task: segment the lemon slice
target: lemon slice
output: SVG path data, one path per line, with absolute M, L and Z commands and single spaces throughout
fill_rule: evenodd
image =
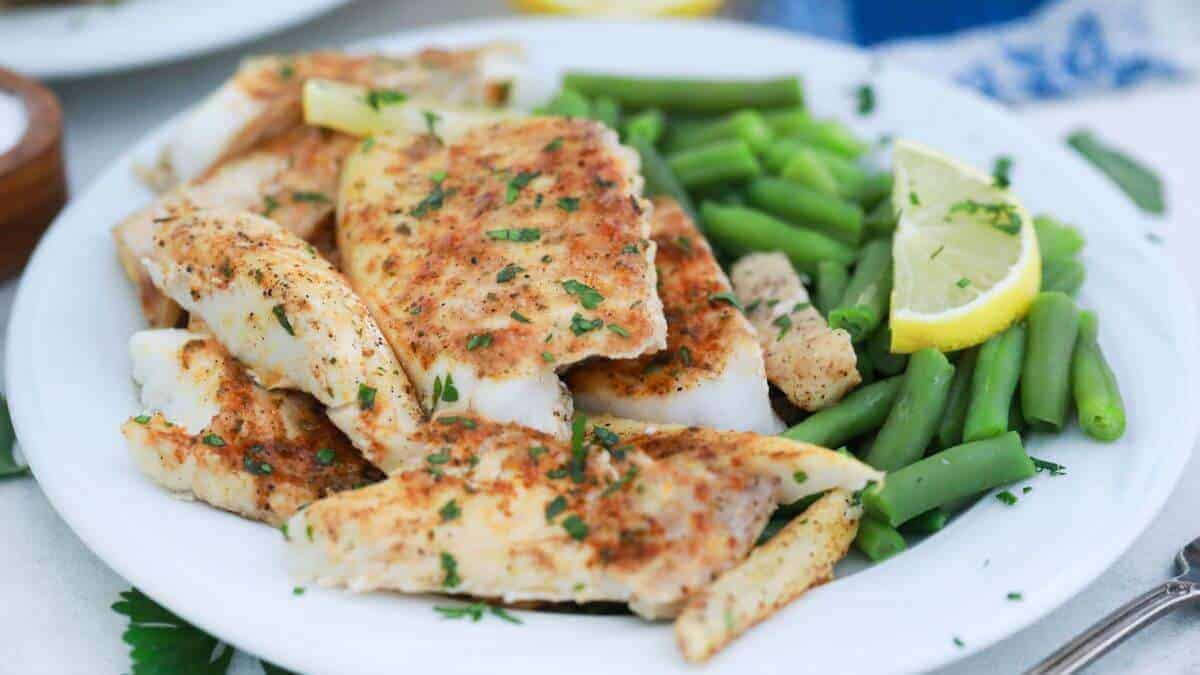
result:
M 304 119 L 307 124 L 329 128 L 356 136 L 367 136 L 385 132 L 410 133 L 432 132 L 447 140 L 457 138 L 466 130 L 479 124 L 520 116 L 519 112 L 513 110 L 457 105 L 435 100 L 408 97 L 401 92 L 393 90 L 371 90 L 361 86 L 331 80 L 309 79 L 304 84 L 302 92 Z
M 1025 314 L 1040 286 L 1040 259 L 1034 227 L 1028 213 L 1009 191 L 995 186 L 992 178 L 976 169 L 925 146 L 909 141 L 896 141 L 893 158 L 895 177 L 892 200 L 900 215 L 894 241 L 894 281 L 891 316 L 892 352 L 909 353 L 929 346 L 947 352 L 976 345 L 1013 324 Z
M 705 16 L 715 13 L 723 4 L 723 0 L 511 0 L 511 5 L 517 10 L 534 13 L 610 16 Z

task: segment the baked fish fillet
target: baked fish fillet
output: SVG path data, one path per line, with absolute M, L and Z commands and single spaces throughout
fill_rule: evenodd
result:
M 571 371 L 566 379 L 579 409 L 650 421 L 701 426 L 718 429 L 775 433 L 783 427 L 772 412 L 762 353 L 755 331 L 736 305 L 728 278 L 718 264 L 709 245 L 689 217 L 673 199 L 654 199 L 650 234 L 657 247 L 655 262 L 659 281 L 658 290 L 667 322 L 667 350 L 631 360 L 592 360 Z
M 742 258 L 730 269 L 733 286 L 758 334 L 764 355 L 768 380 L 785 394 L 793 404 L 807 411 L 819 410 L 835 403 L 862 380 L 856 367 L 856 356 L 848 333 L 840 329 L 831 329 L 813 305 L 799 277 L 783 253 L 755 253 Z
M 339 52 L 320 52 L 256 57 L 243 63 L 234 76 L 190 111 L 169 139 L 162 153 L 159 170 L 167 186 L 200 176 L 214 166 L 302 123 L 301 93 L 304 81 L 313 78 L 333 80 L 450 103 L 500 105 L 507 101 L 511 86 L 520 69 L 521 53 L 515 45 L 496 43 L 469 50 L 426 49 L 405 58 L 378 54 L 351 54 Z
M 248 369 L 258 383 L 270 389 L 298 389 L 310 394 L 327 407 L 330 419 L 372 463 L 387 472 L 425 453 L 407 442 L 425 418 L 409 382 L 365 306 L 350 289 L 341 275 L 311 246 L 268 219 L 250 213 L 198 212 L 160 221 L 152 254 L 142 260 L 156 288 L 203 321 L 215 337 Z
M 358 141 L 348 136 L 313 127 L 297 126 L 245 154 L 216 166 L 202 175 L 167 192 L 150 205 L 128 217 L 113 229 L 119 258 L 126 273 L 136 286 L 144 314 L 152 327 L 171 327 L 178 323 L 182 313 L 178 305 L 161 294 L 150 281 L 140 260 L 151 254 L 158 220 L 182 215 L 198 209 L 223 210 L 231 212 L 252 211 L 272 219 L 302 239 L 313 240 L 331 220 L 343 160 Z
M 138 331 L 130 340 L 134 379 L 141 387 L 141 400 L 146 413 L 128 420 L 122 427 L 132 459 L 144 475 L 170 491 L 195 497 L 221 509 L 278 526 L 303 506 L 327 495 L 379 481 L 384 475 L 368 463 L 326 417 L 322 406 L 310 396 L 295 391 L 269 391 L 259 386 L 212 336 L 178 329 Z
M 617 142 L 616 134 L 593 121 L 543 117 L 477 126 L 452 142 L 429 136 L 377 136 L 373 146 L 354 152 L 346 163 L 338 209 L 337 239 L 344 272 L 377 321 L 430 410 L 471 411 L 491 420 L 517 423 L 556 435 L 565 435 L 572 402 L 555 371 L 590 357 L 628 358 L 665 348 L 666 324 L 655 288 L 654 243 L 648 239 L 650 203 L 640 197 L 642 184 L 637 155 Z
M 516 601 L 619 601 L 647 619 L 674 616 L 688 596 L 707 586 L 718 575 L 746 558 L 775 506 L 830 489 L 860 490 L 883 475 L 854 459 L 828 450 L 776 437 L 692 428 L 673 428 L 621 437 L 593 431 L 572 444 L 544 434 L 462 416 L 444 417 L 444 449 L 426 458 L 426 466 L 392 474 L 385 482 L 318 501 L 289 521 L 289 564 L 298 581 L 346 586 L 355 591 L 383 589 L 414 593 L 437 592 Z

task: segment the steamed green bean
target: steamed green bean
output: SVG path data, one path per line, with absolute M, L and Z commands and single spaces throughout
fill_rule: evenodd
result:
M 665 117 L 659 109 L 648 109 L 624 118 L 623 129 L 626 139 L 636 136 L 644 138 L 652 144 L 657 143 L 665 129 Z
M 791 181 L 777 178 L 763 177 L 752 181 L 747 187 L 747 196 L 753 205 L 799 226 L 808 227 L 851 245 L 857 244 L 861 238 L 863 213 L 861 208 L 856 205 Z
M 557 93 L 555 97 L 539 108 L 535 109 L 536 114 L 576 118 L 586 118 L 590 116 L 591 105 L 587 98 L 579 92 L 569 88 L 564 88 Z
M 796 267 L 810 274 L 815 272 L 817 264 L 824 259 L 848 265 L 856 258 L 854 250 L 842 243 L 812 230 L 796 227 L 754 209 L 737 206 L 727 206 L 705 201 L 701 207 L 701 218 L 705 232 L 716 245 L 729 255 L 740 255 L 754 251 L 780 251 L 786 254 Z
M 895 375 L 903 372 L 907 364 L 908 358 L 907 354 L 892 353 L 890 348 L 891 342 L 891 329 L 884 323 L 867 341 L 867 349 L 877 371 L 881 374 L 887 376 Z
M 696 211 L 690 197 L 666 161 L 656 150 L 651 140 L 640 135 L 632 134 L 627 138 L 626 143 L 634 148 L 640 156 L 641 170 L 645 183 L 645 190 L 648 195 L 662 195 L 674 198 L 685 212 L 695 217 Z
M 855 159 L 866 152 L 868 145 L 857 137 L 839 122 L 831 120 L 817 120 L 802 108 L 769 112 L 765 114 L 767 123 L 778 137 L 791 137 L 809 144 L 820 147 L 850 159 Z
M 712 143 L 669 154 L 665 158 L 682 185 L 689 189 L 712 186 L 727 182 L 741 182 L 758 176 L 762 170 L 753 152 L 745 142 L 735 140 Z
M 669 151 L 673 152 L 690 149 L 721 141 L 739 140 L 745 142 L 754 152 L 760 152 L 769 145 L 773 137 L 773 133 L 764 120 L 762 115 L 756 110 L 742 110 L 714 120 L 672 125 L 666 143 Z
M 955 361 L 955 375 L 948 393 L 945 412 L 939 425 L 936 437 L 938 447 L 943 449 L 957 445 L 962 443 L 964 427 L 971 395 L 971 384 L 979 349 L 971 348 L 962 352 Z
M 888 558 L 906 549 L 907 545 L 903 536 L 895 528 L 880 520 L 868 515 L 861 518 L 854 542 L 855 547 L 874 562 L 878 562 Z
M 967 442 L 975 441 L 999 435 L 1009 429 L 1010 410 L 1019 381 L 1026 343 L 1026 328 L 1021 324 L 1016 324 L 1005 331 L 989 338 L 979 349 L 971 384 L 971 393 L 963 433 L 963 440 Z
M 864 246 L 845 293 L 839 305 L 829 313 L 829 325 L 847 330 L 855 342 L 865 339 L 876 329 L 886 316 L 892 285 L 892 256 L 890 240 L 873 240 Z
M 780 177 L 812 189 L 823 194 L 835 197 L 839 194 L 839 185 L 836 178 L 815 152 L 808 148 L 802 148 L 787 164 L 780 173 Z
M 1039 252 L 1043 261 L 1047 261 L 1071 258 L 1081 251 L 1085 243 L 1084 238 L 1077 229 L 1065 224 L 1050 216 L 1043 214 L 1034 217 L 1033 222 L 1039 246 Z
M 1038 294 L 1032 304 L 1028 316 L 1028 337 L 1020 381 L 1023 419 L 1037 429 L 1062 429 L 1069 402 L 1071 357 L 1078 333 L 1079 311 L 1070 297 L 1060 292 L 1044 292 Z
M 1080 315 L 1078 336 L 1071 362 L 1071 376 L 1074 398 L 1080 425 L 1089 436 L 1104 441 L 1116 440 L 1123 435 L 1126 425 L 1125 409 L 1116 379 L 1098 344 L 1098 320 L 1095 312 L 1083 311 Z
M 1085 280 L 1086 272 L 1083 264 L 1075 258 L 1057 258 L 1044 261 L 1042 265 L 1042 276 L 1040 290 L 1047 292 L 1058 291 L 1074 297 Z
M 885 421 L 900 389 L 902 377 L 898 376 L 860 387 L 852 392 L 835 405 L 815 413 L 781 434 L 784 437 L 825 447 L 836 447 L 877 428 Z
M 620 128 L 621 111 L 618 103 L 610 97 L 599 97 L 592 100 L 589 113 L 591 118 L 604 124 L 608 127 L 615 130 Z
M 744 108 L 765 108 L 803 105 L 802 85 L 797 77 L 791 76 L 760 80 L 726 80 L 659 77 L 642 77 L 576 72 L 568 72 L 564 79 L 564 86 L 591 97 L 609 96 L 625 107 L 636 109 L 654 107 L 674 111 L 687 111 L 711 113 L 732 111 Z
M 887 471 L 895 471 L 921 458 L 937 430 L 954 374 L 954 368 L 943 353 L 929 347 L 911 354 L 895 403 L 864 460 L 875 468 Z
M 849 274 L 845 266 L 830 260 L 819 261 L 816 268 L 816 291 L 814 299 L 818 309 L 824 316 L 828 316 L 829 312 L 839 304 L 849 281 Z

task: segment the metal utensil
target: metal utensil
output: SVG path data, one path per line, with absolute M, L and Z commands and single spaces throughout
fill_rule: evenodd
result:
M 1196 538 L 1180 551 L 1176 559 L 1179 575 L 1144 594 L 1116 610 L 1028 671 L 1028 675 L 1066 675 L 1076 672 L 1110 650 L 1135 633 L 1163 615 L 1183 605 L 1200 602 L 1200 538 Z

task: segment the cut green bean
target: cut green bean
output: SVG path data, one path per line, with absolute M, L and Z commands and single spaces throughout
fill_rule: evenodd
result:
M 1070 297 L 1060 292 L 1038 293 L 1028 313 L 1028 338 L 1020 383 L 1021 391 L 1022 415 L 1025 421 L 1038 430 L 1058 430 L 1062 428 L 1069 404 L 1071 357 L 1078 333 L 1079 311 Z
M 797 225 L 810 228 L 852 245 L 857 244 L 861 240 L 863 211 L 856 205 L 785 179 L 763 177 L 755 180 L 747 186 L 747 195 L 751 204 Z
M 1040 290 L 1047 292 L 1060 292 L 1074 297 L 1086 279 L 1086 272 L 1083 264 L 1075 258 L 1058 258 L 1042 262 L 1042 276 Z
M 845 198 L 857 200 L 863 182 L 867 177 L 867 172 L 854 161 L 836 153 L 791 138 L 789 139 L 777 139 L 763 150 L 761 158 L 766 170 L 779 175 L 784 169 L 801 151 L 806 150 L 816 155 L 838 182 L 838 194 Z
M 1081 251 L 1085 243 L 1083 236 L 1076 228 L 1067 225 L 1048 215 L 1043 214 L 1032 218 L 1039 246 L 1039 252 L 1043 262 L 1047 261 L 1073 257 Z
M 667 161 L 680 182 L 689 189 L 714 186 L 726 182 L 739 182 L 751 179 L 761 174 L 761 167 L 749 146 L 741 141 L 721 141 L 667 155 Z
M 645 139 L 652 144 L 657 143 L 665 129 L 665 117 L 659 109 L 648 109 L 625 118 L 623 128 L 626 139 L 637 136 Z
M 877 372 L 882 375 L 887 376 L 895 375 L 904 371 L 908 361 L 908 355 L 892 353 L 890 348 L 891 342 L 891 330 L 885 322 L 868 340 L 867 345 L 868 352 Z
M 873 361 L 864 343 L 860 343 L 853 346 L 856 356 L 856 368 L 860 377 L 860 385 L 872 383 L 877 380 L 877 372 Z
M 619 104 L 613 99 L 609 97 L 598 97 L 591 101 L 589 115 L 591 118 L 604 124 L 611 129 L 618 130 L 620 126 L 621 112 Z
M 823 260 L 818 262 L 816 270 L 816 289 L 815 300 L 818 310 L 826 317 L 831 310 L 839 304 L 844 293 L 849 280 L 849 275 L 846 267 L 834 261 L 828 260 Z
M 921 458 L 937 430 L 938 425 L 944 410 L 950 386 L 954 376 L 954 368 L 943 354 L 935 349 L 927 348 L 913 353 L 903 376 L 901 388 L 895 402 L 865 459 L 868 464 L 883 471 L 895 471 Z
M 832 120 L 816 120 L 807 111 L 800 109 L 768 112 L 765 116 L 767 123 L 778 137 L 791 137 L 801 141 L 824 149 L 850 159 L 858 158 L 869 149 L 869 145 L 857 137 L 839 122 Z
M 962 443 L 964 426 L 971 395 L 971 384 L 978 352 L 975 347 L 962 352 L 955 362 L 955 374 L 947 398 L 946 409 L 937 431 L 937 446 L 942 449 L 948 448 Z
M 892 286 L 892 254 L 890 240 L 872 240 L 863 247 L 859 259 L 842 300 L 836 308 L 829 313 L 829 325 L 847 330 L 855 342 L 865 339 L 877 328 L 886 315 Z
M 1104 441 L 1112 441 L 1122 437 L 1126 426 L 1126 413 L 1116 379 L 1098 344 L 1098 320 L 1095 312 L 1083 311 L 1080 315 L 1078 336 L 1071 364 L 1071 376 L 1075 403 L 1081 428 L 1091 437 Z
M 769 215 L 751 208 L 721 205 L 714 202 L 705 202 L 700 209 L 705 232 L 714 243 L 729 255 L 737 256 L 754 251 L 780 251 L 786 254 L 794 265 L 808 274 L 815 273 L 817 264 L 824 259 L 848 265 L 855 259 L 855 250 L 818 232 L 792 226 Z
M 1007 430 L 1021 433 L 1025 431 L 1027 426 L 1021 412 L 1019 395 L 1013 397 L 1008 414 L 1007 421 Z
M 609 96 L 628 108 L 637 109 L 655 107 L 673 111 L 724 112 L 747 108 L 766 108 L 803 105 L 803 91 L 799 79 L 793 76 L 762 80 L 713 80 L 659 77 L 637 77 L 577 72 L 568 72 L 563 85 L 591 97 Z
M 971 384 L 971 395 L 963 432 L 963 441 L 970 442 L 998 436 L 1008 430 L 1010 410 L 1019 381 L 1026 343 L 1026 327 L 1018 323 L 1005 331 L 990 338 L 979 348 Z
M 676 124 L 671 127 L 667 142 L 668 149 L 673 152 L 691 149 L 720 141 L 739 140 L 744 142 L 756 153 L 767 147 L 773 137 L 773 133 L 759 112 L 754 110 L 744 110 L 710 121 Z
M 836 447 L 877 428 L 883 423 L 892 407 L 900 388 L 903 377 L 893 377 L 856 389 L 832 407 L 817 412 L 798 424 L 783 432 L 781 436 L 794 440 L 806 442 L 825 447 Z
M 833 174 L 815 152 L 808 148 L 802 148 L 788 163 L 780 173 L 780 177 L 832 197 L 839 196 L 839 183 Z
M 903 536 L 893 527 L 873 517 L 865 516 L 860 521 L 854 542 L 855 547 L 874 562 L 882 561 L 906 549 L 907 545 Z
M 678 180 L 664 158 L 657 151 L 650 140 L 640 136 L 631 135 L 626 142 L 637 151 L 640 157 L 642 174 L 645 182 L 645 190 L 648 195 L 661 195 L 673 198 L 678 202 L 685 212 L 695 218 L 696 212 L 690 197 Z
M 939 506 L 921 514 L 904 523 L 903 532 L 907 534 L 929 535 L 938 532 L 947 525 L 950 517 L 950 511 L 944 507 Z
M 861 183 L 857 197 L 859 204 L 865 209 L 872 209 L 883 200 L 891 196 L 894 180 L 891 172 L 882 172 L 867 176 Z
M 864 237 L 872 237 L 891 236 L 895 230 L 898 223 L 898 215 L 893 208 L 891 198 L 882 200 L 866 213 L 863 220 Z
M 1035 466 L 1023 448 L 1019 434 L 1010 432 L 997 437 L 959 445 L 934 454 L 889 474 L 883 486 L 863 492 L 863 501 L 870 513 L 896 527 L 929 510 L 979 493 L 995 487 L 1031 477 L 1035 474 Z
M 537 114 L 576 118 L 584 118 L 589 117 L 591 108 L 588 99 L 579 92 L 568 88 L 564 88 L 558 92 L 554 98 L 534 111 Z

